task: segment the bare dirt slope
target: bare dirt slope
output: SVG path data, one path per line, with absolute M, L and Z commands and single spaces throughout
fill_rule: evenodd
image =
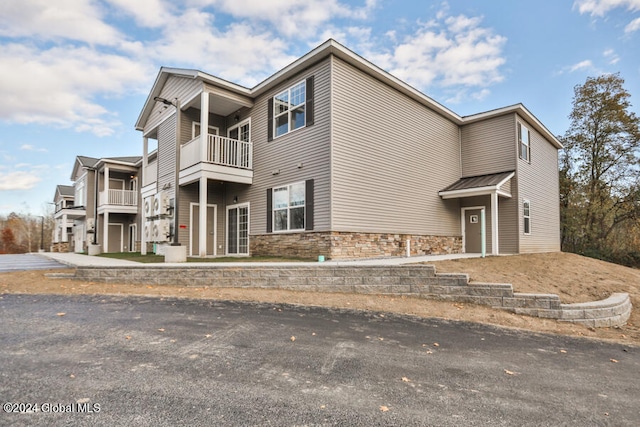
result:
M 0 274 L 0 298 L 2 293 L 107 294 L 152 295 L 162 297 L 177 297 L 256 301 L 347 308 L 402 313 L 426 317 L 435 317 L 492 324 L 529 330 L 613 340 L 624 344 L 640 345 L 640 271 L 572 254 L 554 253 L 443 261 L 435 263 L 438 272 L 467 272 L 475 282 L 512 283 L 516 292 L 555 293 L 566 303 L 592 301 L 605 298 L 615 292 L 627 292 L 631 295 L 634 310 L 628 324 L 621 328 L 590 329 L 583 326 L 513 314 L 488 307 L 415 298 L 345 294 L 328 294 L 260 289 L 189 288 L 166 286 L 103 284 L 45 277 L 46 271 L 17 272 Z

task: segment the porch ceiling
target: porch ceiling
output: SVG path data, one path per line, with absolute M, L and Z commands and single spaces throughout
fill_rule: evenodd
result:
M 244 107 L 250 107 L 254 105 L 249 99 L 240 99 L 236 96 L 230 97 L 226 95 L 213 92 L 209 92 L 209 112 L 215 114 L 222 116 L 227 116 Z M 183 106 L 183 109 L 190 108 L 201 109 L 201 93 Z

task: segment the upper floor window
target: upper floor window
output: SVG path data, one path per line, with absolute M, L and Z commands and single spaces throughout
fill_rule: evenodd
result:
M 299 83 L 278 94 L 274 98 L 274 137 L 278 137 L 291 131 L 305 126 L 306 98 L 306 80 Z
M 314 77 L 311 76 L 279 93 L 268 101 L 268 140 L 284 135 L 294 130 L 313 125 L 314 121 Z
M 527 127 L 526 127 L 519 122 L 517 126 L 518 130 L 518 137 L 519 157 L 525 161 L 530 162 L 530 133 Z

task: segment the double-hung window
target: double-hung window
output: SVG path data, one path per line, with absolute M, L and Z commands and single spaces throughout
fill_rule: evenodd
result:
M 527 127 L 526 127 L 519 122 L 517 126 L 518 132 L 518 137 L 519 157 L 525 161 L 530 162 L 530 133 Z
M 273 100 L 274 104 L 274 128 L 274 137 L 277 137 L 299 128 L 304 127 L 306 123 L 306 80 L 299 83 L 276 95 Z
M 526 235 L 530 235 L 531 233 L 531 227 L 530 206 L 530 201 L 528 200 L 524 200 L 523 203 L 523 216 L 524 234 Z
M 292 184 L 273 188 L 273 231 L 296 231 L 305 229 L 305 181 Z

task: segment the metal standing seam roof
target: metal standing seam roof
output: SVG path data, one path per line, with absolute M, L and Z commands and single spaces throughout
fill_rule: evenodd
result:
M 505 172 L 462 178 L 439 192 L 441 193 L 455 191 L 474 189 L 493 187 L 497 186 L 510 177 L 510 175 L 514 174 L 514 171 L 507 171 Z

